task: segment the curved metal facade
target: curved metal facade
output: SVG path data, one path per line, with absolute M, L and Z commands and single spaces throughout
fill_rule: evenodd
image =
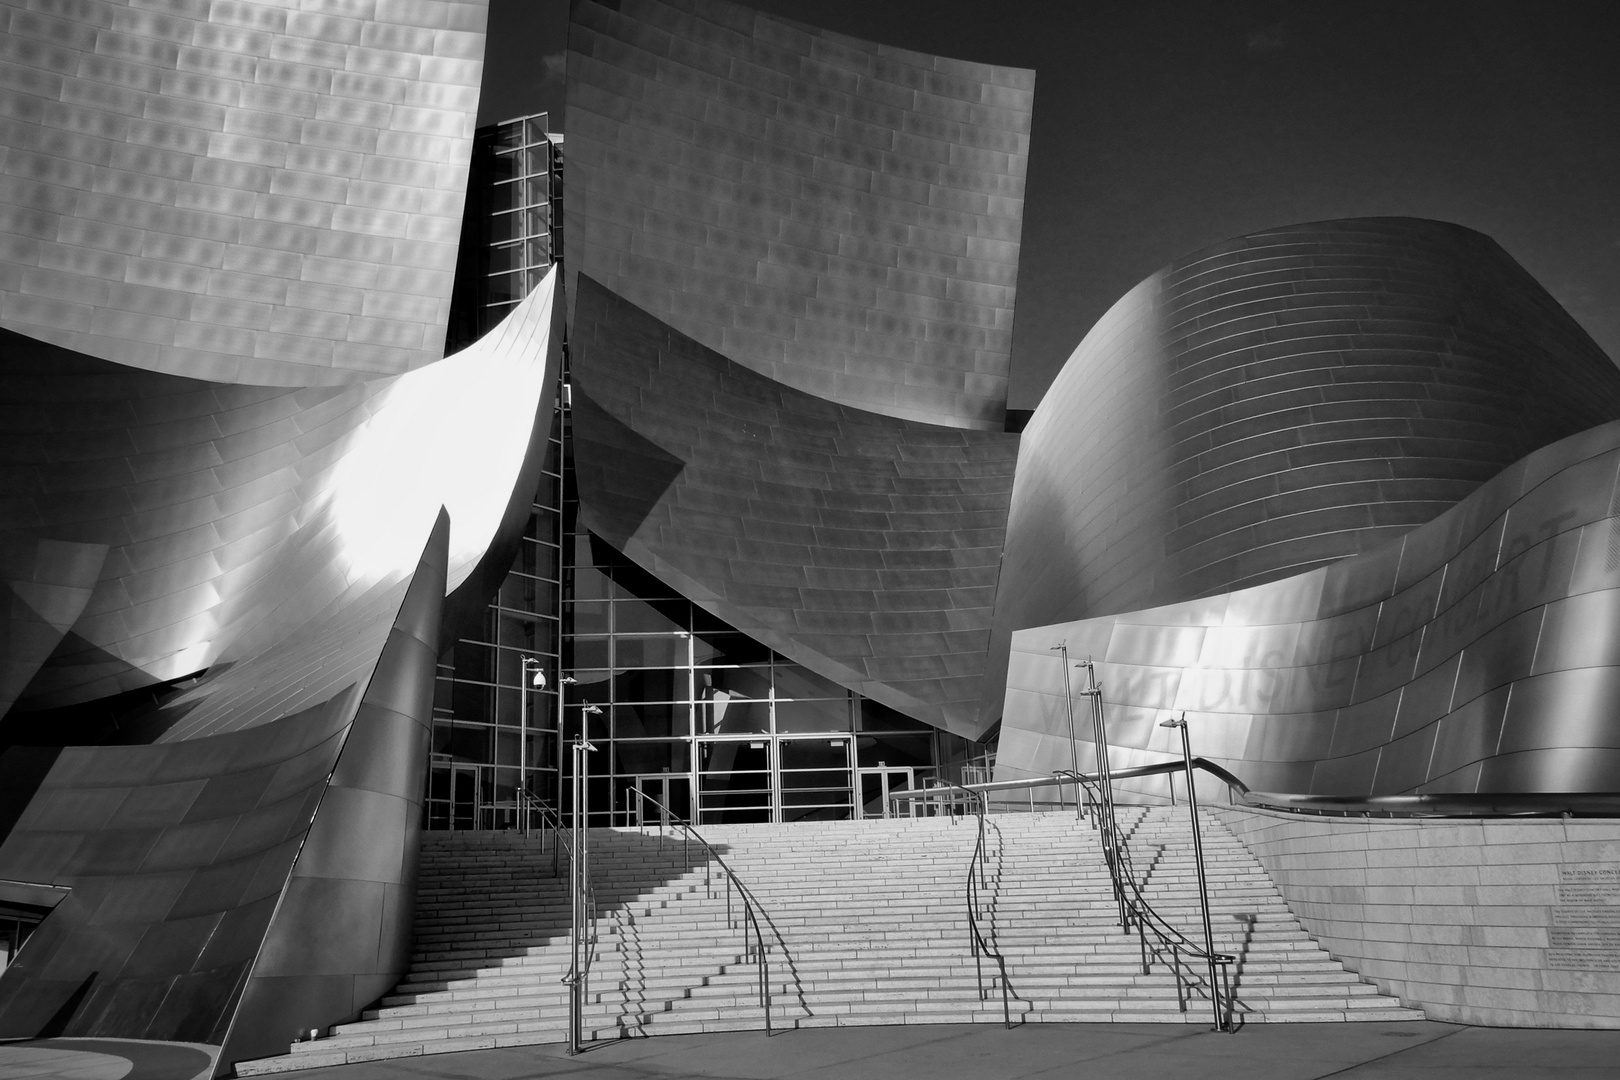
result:
M 576 470 L 583 523 L 636 562 L 724 621 L 819 674 L 918 719 L 961 733 L 972 728 L 981 683 L 1017 439 L 1004 433 L 967 431 L 891 418 L 830 402 L 772 381 L 698 344 L 581 274 L 572 333 Z
M 123 0 L 44 5 L 8 0 L 0 6 L 0 248 L 0 326 L 121 364 L 222 382 L 292 386 L 337 383 L 419 367 L 441 358 L 482 68 L 487 0 L 421 0 L 383 4 L 231 2 L 152 5 Z
M 1457 226 L 1413 219 L 1362 219 L 1294 226 L 1243 237 L 1189 256 L 1149 279 L 1116 304 L 1078 347 L 1024 431 L 995 620 L 994 673 L 1015 629 L 1208 596 L 1294 574 L 1367 550 L 1436 517 L 1501 469 L 1541 446 L 1620 415 L 1620 371 L 1535 282 L 1490 239 Z M 984 702 L 989 719 L 1001 703 L 994 695 Z
M 498 328 L 472 347 L 427 369 L 347 387 L 285 389 L 219 384 L 120 367 L 4 331 L 0 373 L 9 391 L 0 419 L 9 483 L 0 504 L 0 571 L 8 582 L 50 582 L 92 590 L 16 698 L 28 710 L 71 704 L 186 676 L 214 664 L 259 655 L 331 609 L 361 603 L 374 589 L 408 574 L 442 502 L 452 513 L 449 587 L 483 577 L 527 509 L 549 424 L 561 342 L 554 328 L 555 273 Z M 14 603 L 7 632 L 43 643 L 49 635 L 35 608 Z M 88 570 L 87 550 L 106 548 L 99 566 Z
M 947 59 L 866 42 L 772 17 L 722 0 L 634 0 L 574 4 L 568 54 L 566 261 L 570 275 L 586 274 L 700 343 L 761 374 L 836 402 L 895 416 L 961 427 L 1003 428 L 1034 80 L 1034 72 Z
M 246 730 L 158 745 L 77 747 L 62 750 L 0 846 L 0 877 L 71 889 L 0 979 L 0 1035 L 29 1037 L 49 1023 L 65 1034 L 223 1043 L 220 1067 L 282 1047 L 302 1031 L 350 1018 L 396 982 L 406 967 L 440 614 L 443 602 L 449 522 L 441 512 L 415 572 L 390 594 L 383 641 L 360 657 L 328 640 L 324 656 L 295 673 L 316 683 L 331 670 L 347 678 L 290 712 L 276 693 L 238 704 Z M 275 684 L 288 657 L 273 651 L 243 664 L 255 678 Z M 159 711 L 186 715 L 197 703 L 180 698 Z
M 1367 553 L 1269 584 L 1164 607 L 1016 632 L 998 760 L 998 776 L 1030 776 L 1068 767 L 1068 733 L 1057 644 L 1066 640 L 1072 657 L 1097 659 L 1116 766 L 1160 761 L 1180 754 L 1172 732 L 1156 726 L 1165 716 L 1186 713 L 1195 753 L 1221 763 L 1255 789 L 1324 795 L 1609 791 L 1620 788 L 1620 421 L 1560 441 L 1517 462 L 1436 520 Z M 1094 758 L 1086 724 L 1078 724 L 1085 763 Z

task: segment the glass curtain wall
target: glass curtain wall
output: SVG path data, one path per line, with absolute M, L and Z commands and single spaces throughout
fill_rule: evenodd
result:
M 882 815 L 885 795 L 931 776 L 945 734 L 859 696 L 768 649 L 706 613 L 587 533 L 570 536 L 571 567 L 565 570 L 563 663 L 575 682 L 565 688 L 565 735 L 571 741 L 582 730 L 597 750 L 587 755 L 590 823 L 624 825 L 673 817 L 700 822 L 786 822 Z

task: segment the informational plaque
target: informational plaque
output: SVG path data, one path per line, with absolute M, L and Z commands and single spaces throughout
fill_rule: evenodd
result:
M 1587 971 L 1620 972 L 1620 865 L 1602 863 L 1560 865 L 1556 904 L 1552 909 L 1547 966 L 1552 969 Z

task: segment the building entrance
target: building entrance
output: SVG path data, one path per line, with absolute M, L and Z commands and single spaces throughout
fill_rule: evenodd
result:
M 485 805 L 479 775 L 482 767 L 476 764 L 435 759 L 431 764 L 426 805 L 428 828 L 437 830 L 460 831 L 494 827 L 494 807 Z
M 912 767 L 888 767 L 880 762 L 877 767 L 861 768 L 859 774 L 862 818 L 881 818 L 889 815 L 889 799 L 891 793 L 911 789 L 914 785 L 914 771 Z
M 679 822 L 691 821 L 693 816 L 691 780 L 688 774 L 662 773 L 625 777 L 623 800 L 629 825 L 653 825 L 666 826 Z M 652 802 L 644 801 L 634 796 L 633 791 L 639 791 Z

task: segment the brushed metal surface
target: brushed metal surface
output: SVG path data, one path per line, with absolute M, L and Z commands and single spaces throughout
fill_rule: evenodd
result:
M 690 339 L 581 274 L 572 332 L 575 462 L 583 524 L 652 573 L 719 618 L 824 677 L 933 725 L 961 732 L 974 726 L 1017 436 L 928 425 L 858 410 L 774 382 Z
M 582 272 L 709 348 L 771 378 L 830 400 L 890 415 L 962 427 L 1003 428 L 1035 73 L 933 56 L 834 34 L 721 0 L 635 0 L 573 5 L 568 57 L 566 262 L 570 278 Z
M 223 1043 L 224 1063 L 277 1051 L 302 1031 L 348 1020 L 402 975 L 406 966 L 441 610 L 444 601 L 450 521 L 440 512 L 416 567 L 382 613 L 386 636 L 357 662 L 354 643 L 330 642 L 318 665 L 355 677 L 312 705 L 287 714 L 276 696 L 245 704 L 233 732 L 136 746 L 75 747 L 63 750 L 0 847 L 0 877 L 67 887 L 71 892 L 0 979 L 0 1034 L 29 1038 L 53 1022 L 67 1035 Z M 274 649 L 244 662 L 256 678 L 275 680 L 288 655 Z M 186 715 L 196 702 L 173 699 L 162 710 Z M 320 683 L 307 666 L 298 674 Z
M 277 648 L 313 664 L 344 634 L 385 634 L 390 592 L 410 571 L 441 504 L 452 510 L 450 589 L 483 589 L 523 520 L 547 434 L 560 352 L 553 274 L 494 331 L 470 348 L 427 369 L 347 387 L 273 388 L 222 384 L 124 368 L 0 329 L 0 372 L 9 388 L 0 416 L 8 482 L 0 503 L 0 544 L 57 544 L 65 567 L 71 545 L 100 545 L 109 549 L 84 608 L 17 698 L 20 711 L 59 706 L 182 677 L 223 661 L 237 663 Z M 293 697 L 331 691 L 303 686 L 290 661 L 279 681 L 222 679 L 175 734 L 227 730 L 245 713 L 236 703 L 285 692 L 283 712 L 294 710 Z M 33 626 L 24 610 L 7 619 L 8 629 Z
M 0 146 L 0 326 L 120 364 L 223 382 L 290 386 L 340 383 L 417 368 L 441 358 L 481 75 L 487 0 L 413 0 L 358 4 L 327 0 L 299 4 L 246 0 L 151 5 L 134 0 L 79 0 L 71 5 L 3 0 L 0 11 Z
M 1124 296 L 1088 334 L 1060 373 L 1024 432 L 995 618 L 991 684 L 996 683 L 1011 635 L 1018 628 L 1141 609 L 1239 590 L 1368 551 L 1434 518 L 1531 451 L 1620 416 L 1620 372 L 1540 286 L 1490 239 L 1455 225 L 1389 217 L 1313 223 L 1245 236 L 1180 259 Z M 1415 613 L 1380 628 L 1385 637 L 1424 620 Z M 1486 544 L 1453 569 L 1465 573 L 1490 551 Z M 1242 603 L 1286 601 L 1275 594 L 1235 594 Z M 1510 547 L 1537 539 L 1511 523 Z M 983 703 L 987 723 L 1001 705 L 998 692 Z M 1415 593 L 1395 602 L 1430 603 Z
M 1164 761 L 1180 751 L 1155 721 L 1185 711 L 1196 754 L 1215 760 L 1257 790 L 1332 796 L 1620 791 L 1620 508 L 1620 420 L 1579 433 L 1517 461 L 1439 518 L 1378 549 L 1275 582 L 1196 601 L 1015 632 L 998 761 L 998 779 L 1048 774 L 1069 761 L 1060 666 L 1049 647 L 1066 639 L 1072 656 L 1096 658 L 1118 766 Z M 1088 735 L 1081 734 L 1081 767 L 1096 756 Z

